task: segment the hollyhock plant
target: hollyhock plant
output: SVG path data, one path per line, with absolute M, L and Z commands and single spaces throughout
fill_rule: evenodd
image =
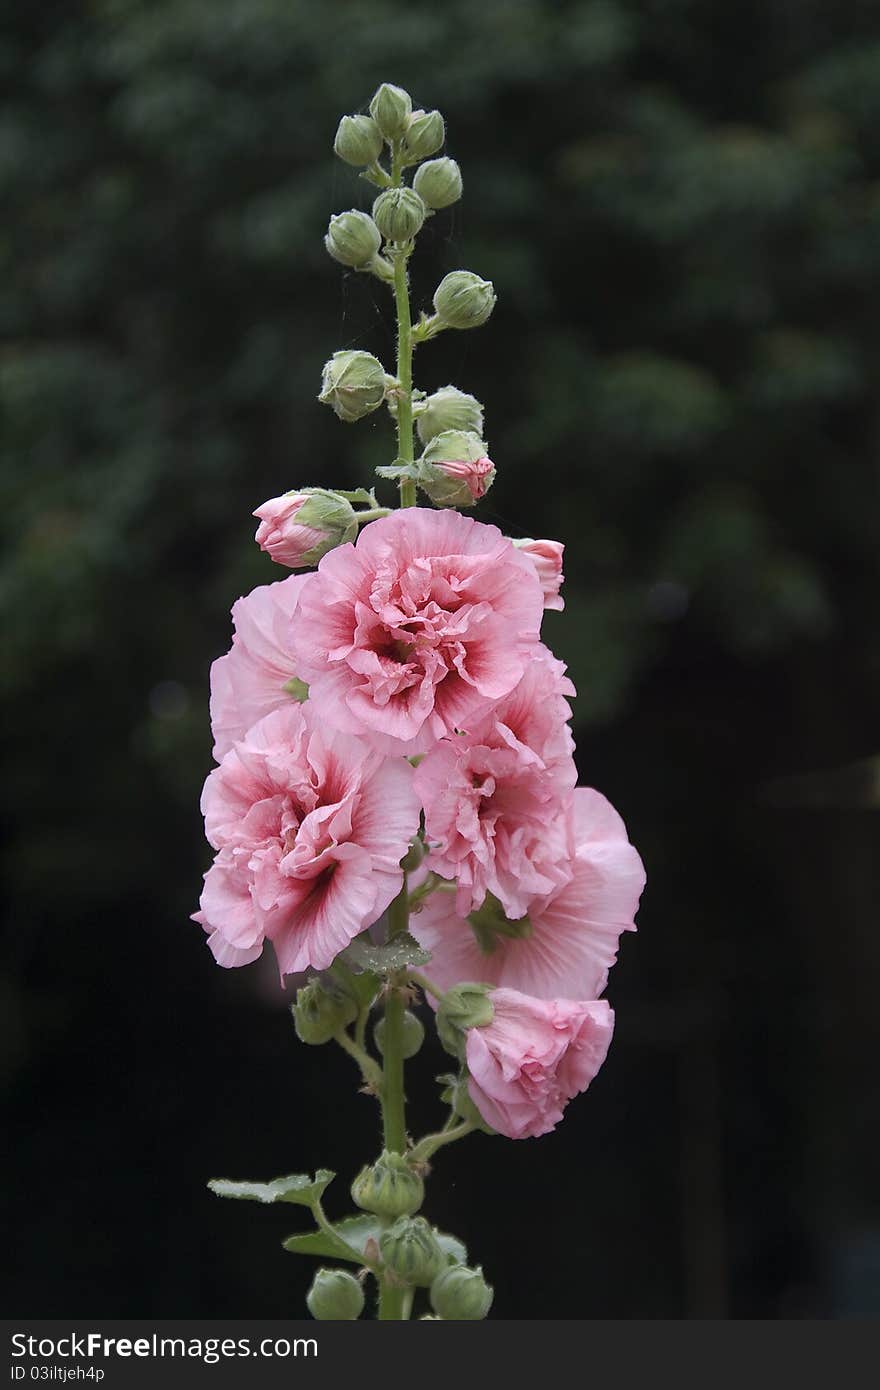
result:
M 526 917 L 511 921 L 496 897 L 483 904 L 482 910 L 466 916 L 459 911 L 455 896 L 444 892 L 432 893 L 412 918 L 412 930 L 421 945 L 431 953 L 431 978 L 445 990 L 464 979 L 512 988 L 543 999 L 552 999 L 566 992 L 581 998 L 595 998 L 602 994 L 623 932 L 635 930 L 634 918 L 646 878 L 640 857 L 628 840 L 624 824 L 609 802 L 592 788 L 576 788 L 568 810 L 573 848 L 563 883 L 546 897 L 534 899 Z
M 559 592 L 564 579 L 562 566 L 563 562 L 564 544 L 553 540 L 525 538 L 513 541 L 517 548 L 531 560 L 541 583 L 545 609 L 560 611 L 564 610 L 564 601 Z
M 324 733 L 319 716 L 307 706 L 291 703 L 260 720 L 230 751 L 206 781 L 202 801 L 207 838 L 219 854 L 206 875 L 199 917 L 218 962 L 224 965 L 244 965 L 260 954 L 265 938 L 272 942 L 282 975 L 309 969 L 325 970 L 350 941 L 380 916 L 400 890 L 404 876 L 399 865 L 419 824 L 419 809 L 412 784 L 412 771 L 404 760 L 387 760 L 349 737 Z
M 497 299 L 493 284 L 468 270 L 452 270 L 415 321 L 410 307 L 408 267 L 421 226 L 463 193 L 459 166 L 446 156 L 423 163 L 444 144 L 442 114 L 416 108 L 405 89 L 385 83 L 364 112 L 341 120 L 334 149 L 378 191 L 371 215 L 356 208 L 333 217 L 324 243 L 335 261 L 388 287 L 397 313 L 397 352 L 393 370 L 361 348 L 337 351 L 324 366 L 318 400 L 349 426 L 386 405 L 397 437 L 377 475 L 400 489 L 397 510 L 382 505 L 373 491 L 297 486 L 258 506 L 257 544 L 280 565 L 313 571 L 261 586 L 233 605 L 233 645 L 211 668 L 211 719 L 218 765 L 206 778 L 201 805 L 213 858 L 195 915 L 217 964 L 232 969 L 255 961 L 270 942 L 282 981 L 299 976 L 291 1009 L 294 1032 L 306 1046 L 338 1045 L 356 1065 L 361 1091 L 379 1104 L 382 1149 L 352 1176 L 350 1215 L 328 1216 L 322 1196 L 335 1175 L 326 1169 L 263 1181 L 211 1180 L 220 1197 L 305 1206 L 315 1225 L 284 1240 L 285 1250 L 332 1261 L 313 1278 L 306 1305 L 316 1319 L 408 1319 L 421 1299 L 427 1320 L 476 1320 L 488 1315 L 494 1293 L 457 1238 L 438 1231 L 422 1213 L 433 1155 L 470 1135 L 535 1139 L 557 1127 L 569 1102 L 590 1085 L 608 1053 L 615 1017 L 603 994 L 624 932 L 631 931 L 646 877 L 620 817 L 598 791 L 578 785 L 571 727 L 573 684 L 540 635 L 544 610 L 562 608 L 562 543 L 506 537 L 494 526 L 460 513 L 479 503 L 496 477 L 478 400 L 452 384 L 427 392 L 413 385 L 413 351 L 445 331 L 463 332 L 487 323 Z M 435 1130 L 416 1138 L 407 1129 L 408 1064 L 416 1059 L 431 1026 L 451 1060 L 438 1097 L 446 1112 Z
M 307 689 L 296 673 L 290 648 L 289 628 L 306 576 L 292 576 L 282 581 L 259 587 L 232 606 L 234 632 L 231 650 L 213 662 L 210 674 L 210 713 L 214 744 L 214 757 L 219 762 L 237 741 L 265 715 L 306 694 Z
M 473 1022 L 460 1014 L 456 1024 L 464 1034 L 464 1053 L 468 1072 L 467 1093 L 488 1128 L 511 1139 L 538 1137 L 556 1128 L 569 1101 L 587 1089 L 606 1059 L 614 1027 L 614 1014 L 606 1000 L 578 1001 L 564 998 L 538 999 L 509 988 L 487 990 L 488 1011 L 476 1013 Z
M 326 555 L 303 589 L 290 632 L 295 661 L 328 723 L 341 730 L 358 735 L 386 751 L 413 754 L 423 752 L 510 693 L 523 675 L 529 647 L 537 643 L 543 606 L 540 586 L 529 564 L 499 530 L 453 512 L 420 510 L 395 513 L 364 528 L 355 545 L 343 545 Z

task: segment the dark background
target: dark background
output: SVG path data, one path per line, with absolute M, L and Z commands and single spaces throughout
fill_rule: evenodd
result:
M 484 1263 L 501 1317 L 843 1316 L 880 1309 L 877 1086 L 878 710 L 878 319 L 880 315 L 880 12 L 869 0 L 480 0 L 312 4 L 309 0 L 44 0 L 7 8 L 0 35 L 4 106 L 0 122 L 0 424 L 3 454 L 4 863 L 9 916 L 2 991 L 8 1166 L 1 1186 L 10 1280 L 4 1311 L 19 1316 L 299 1316 L 311 1267 L 279 1249 L 304 1213 L 217 1202 L 204 1188 L 208 1176 L 267 1177 L 324 1163 L 341 1170 L 332 1211 L 377 1138 L 373 1102 L 357 1094 L 347 1058 L 297 1044 L 271 964 L 223 973 L 189 920 L 209 858 L 196 803 L 210 761 L 207 668 L 229 643 L 231 601 L 279 573 L 251 542 L 254 505 L 296 484 L 360 485 L 393 453 L 387 419 L 344 426 L 315 401 L 321 365 L 336 347 L 362 345 L 391 361 L 393 342 L 385 288 L 332 264 L 321 244 L 330 213 L 370 202 L 370 189 L 330 153 L 336 122 L 388 78 L 443 112 L 465 182 L 464 203 L 430 222 L 413 269 L 417 308 L 445 271 L 464 265 L 494 280 L 500 301 L 488 327 L 420 348 L 416 376 L 428 390 L 451 381 L 483 399 L 498 482 L 479 515 L 511 532 L 565 540 L 567 610 L 545 626 L 576 680 L 580 776 L 619 806 L 649 871 L 638 936 L 626 938 L 610 988 L 618 1034 L 602 1075 L 553 1136 L 519 1145 L 478 1137 L 438 1157 L 428 1210 Z M 413 1129 L 432 1125 L 438 1052 L 421 1058 Z

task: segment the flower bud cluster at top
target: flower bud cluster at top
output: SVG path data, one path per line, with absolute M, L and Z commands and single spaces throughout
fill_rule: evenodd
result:
M 370 213 L 351 208 L 332 217 L 324 241 L 330 255 L 346 267 L 375 275 L 393 290 L 398 314 L 398 350 L 395 372 L 387 371 L 374 355 L 358 350 L 336 352 L 324 367 L 320 400 L 330 406 L 341 420 L 352 423 L 386 404 L 397 426 L 397 460 L 378 474 L 399 482 L 402 505 L 413 505 L 417 487 L 437 507 L 470 508 L 486 494 L 496 475 L 483 434 L 483 410 L 477 399 L 451 385 L 427 394 L 412 388 L 412 348 L 446 330 L 464 330 L 481 326 L 491 315 L 496 299 L 492 284 L 468 270 L 454 270 L 445 276 L 434 292 L 432 310 L 411 323 L 406 267 L 417 237 L 430 217 L 461 199 L 463 177 L 456 161 L 440 153 L 445 141 L 445 121 L 438 110 L 414 110 L 410 94 L 387 82 L 376 91 L 366 112 L 342 117 L 335 135 L 334 151 L 343 162 L 361 169 L 362 177 L 379 189 Z M 415 457 L 414 426 L 424 451 Z M 405 176 L 414 169 L 411 183 Z

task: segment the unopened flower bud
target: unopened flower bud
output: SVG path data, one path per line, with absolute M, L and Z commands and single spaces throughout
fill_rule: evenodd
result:
M 443 1320 L 482 1320 L 487 1316 L 493 1300 L 494 1291 L 485 1281 L 480 1267 L 472 1268 L 460 1264 L 450 1266 L 440 1273 L 431 1286 L 430 1299 L 436 1314 Z
M 346 422 L 353 422 L 377 409 L 385 399 L 386 375 L 381 362 L 371 354 L 360 350 L 340 350 L 323 367 L 320 401 L 331 406 L 339 418 Z
M 388 140 L 398 139 L 405 134 L 412 112 L 412 101 L 410 95 L 403 89 L 390 83 L 383 83 L 376 92 L 370 104 L 370 113 L 384 138 Z
M 354 1181 L 350 1193 L 357 1206 L 382 1217 L 393 1218 L 412 1215 L 420 1208 L 424 1199 L 424 1185 L 421 1177 L 417 1174 L 403 1155 L 385 1150 L 374 1164 L 363 1168 Z
M 416 1015 L 407 1010 L 402 1016 L 402 1056 L 407 1060 L 416 1055 L 422 1046 L 425 1034 L 424 1027 Z M 385 1033 L 385 1021 L 384 1017 L 378 1020 L 374 1027 L 373 1034 L 376 1045 L 380 1053 L 384 1056 L 383 1040 Z
M 424 446 L 438 434 L 448 430 L 464 431 L 482 435 L 483 427 L 483 407 L 474 397 L 448 384 L 427 397 L 417 418 L 417 427 L 420 440 Z
M 341 993 L 327 988 L 320 980 L 313 980 L 298 990 L 295 1003 L 291 1007 L 295 1029 L 300 1040 L 307 1044 L 318 1045 L 328 1042 L 342 1029 L 352 1022 L 357 1014 L 357 1006 L 354 1000 Z
M 367 267 L 378 253 L 381 243 L 381 236 L 372 218 L 360 210 L 349 210 L 332 217 L 325 238 L 325 246 L 330 255 L 343 265 L 354 268 Z
M 495 305 L 496 297 L 492 283 L 484 280 L 472 272 L 459 270 L 446 275 L 436 290 L 433 303 L 436 313 L 446 326 L 457 329 L 477 328 L 487 321 Z
M 437 1009 L 436 1018 L 438 1034 L 446 1050 L 461 1060 L 465 1058 L 465 1034 L 469 1028 L 487 1026 L 494 1019 L 494 1008 L 490 995 L 490 986 L 478 983 L 467 982 L 456 986 L 444 994 Z
M 445 126 L 443 118 L 439 111 L 434 110 L 429 112 L 421 111 L 414 112 L 407 127 L 404 139 L 403 151 L 406 162 L 413 163 L 426 158 L 441 148 L 445 138 Z
M 446 1265 L 446 1257 L 427 1221 L 420 1217 L 401 1217 L 379 1236 L 380 1253 L 384 1262 L 404 1284 L 429 1287 Z
M 564 544 L 555 540 L 525 538 L 513 540 L 513 545 L 527 555 L 534 566 L 544 594 L 544 610 L 564 610 L 564 601 L 560 595 L 560 590 L 564 577 L 562 568 Z
M 413 179 L 413 186 L 428 207 L 434 210 L 446 208 L 459 200 L 462 194 L 462 178 L 458 162 L 446 156 L 424 163 L 417 171 Z
M 383 147 L 383 137 L 376 123 L 370 116 L 359 114 L 352 116 L 343 116 L 339 123 L 334 142 L 334 152 L 345 162 L 354 166 L 366 166 L 376 161 Z
M 270 499 L 252 513 L 260 520 L 255 536 L 256 543 L 276 562 L 293 569 L 315 565 L 326 552 L 356 537 L 358 525 L 353 508 L 347 500 L 327 490 L 315 488 L 306 489 Z
M 360 1282 L 347 1271 L 337 1269 L 321 1268 L 316 1273 L 306 1297 L 307 1308 L 315 1320 L 357 1320 L 364 1308 L 364 1293 Z
M 429 441 L 418 464 L 418 484 L 435 504 L 442 507 L 469 507 L 484 496 L 494 480 L 495 466 L 486 454 L 486 445 L 476 433 L 447 429 Z
M 423 225 L 426 213 L 425 206 L 420 196 L 409 187 L 400 187 L 387 189 L 378 196 L 373 205 L 373 218 L 378 229 L 386 240 L 396 242 L 405 242 L 415 237 Z

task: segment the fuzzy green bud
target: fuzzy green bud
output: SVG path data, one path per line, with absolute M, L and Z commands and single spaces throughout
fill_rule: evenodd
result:
M 403 144 L 403 152 L 405 163 L 414 163 L 424 159 L 441 148 L 445 138 L 445 124 L 441 113 L 435 110 L 427 112 L 419 110 L 413 113 L 406 131 Z
M 338 126 L 334 142 L 334 152 L 345 162 L 354 166 L 365 166 L 375 162 L 383 149 L 383 137 L 376 123 L 370 116 L 359 114 L 352 116 L 343 116 Z
M 460 1060 L 465 1060 L 465 1034 L 469 1028 L 486 1026 L 493 1021 L 494 1009 L 490 995 L 491 989 L 488 985 L 467 982 L 456 986 L 445 993 L 437 1009 L 436 1018 L 438 1034 L 445 1049 Z
M 458 163 L 453 158 L 444 157 L 424 163 L 417 171 L 413 180 L 413 186 L 428 207 L 434 210 L 443 209 L 457 202 L 462 196 L 462 177 Z
M 472 272 L 459 270 L 446 275 L 436 290 L 433 303 L 435 311 L 445 326 L 457 329 L 468 329 L 480 326 L 488 320 L 497 301 L 492 283 L 484 280 Z
M 496 469 L 487 455 L 487 445 L 476 433 L 457 430 L 446 430 L 435 436 L 428 443 L 417 465 L 417 483 L 437 506 L 462 508 L 472 506 L 483 497 L 493 483 Z
M 370 103 L 370 113 L 384 138 L 390 141 L 398 139 L 405 134 L 412 114 L 412 101 L 410 96 L 404 89 L 389 83 L 383 83 L 377 90 Z
M 373 205 L 373 219 L 378 229 L 386 240 L 394 242 L 405 242 L 413 239 L 422 227 L 427 212 L 421 197 L 409 187 L 401 187 L 387 189 L 378 196 Z
M 424 1199 L 424 1183 L 403 1155 L 385 1150 L 373 1165 L 364 1167 L 352 1183 L 351 1194 L 354 1202 L 362 1209 L 386 1218 L 394 1218 L 413 1215 L 421 1206 Z
M 365 1300 L 362 1286 L 356 1278 L 345 1270 L 321 1268 L 316 1273 L 306 1297 L 307 1308 L 315 1320 L 355 1320 L 359 1318 L 363 1310 Z
M 424 1026 L 416 1015 L 407 1010 L 402 1016 L 402 1053 L 405 1061 L 416 1055 L 420 1049 L 424 1040 L 425 1033 Z M 383 1042 L 385 1031 L 385 1021 L 384 1017 L 378 1020 L 373 1029 L 373 1034 L 376 1045 L 380 1053 L 384 1056 L 384 1049 Z
M 379 1239 L 380 1253 L 385 1264 L 404 1284 L 429 1287 L 447 1264 L 446 1257 L 427 1221 L 420 1217 L 401 1217 L 389 1228 L 381 1233 Z
M 453 1265 L 441 1272 L 431 1285 L 430 1298 L 435 1312 L 442 1320 L 482 1320 L 487 1316 L 495 1293 L 485 1280 L 480 1267 L 472 1268 L 462 1265 Z
M 381 244 L 381 235 L 372 218 L 360 210 L 349 210 L 332 217 L 324 241 L 328 253 L 341 264 L 353 268 L 361 268 L 369 265 L 377 255 Z
M 427 397 L 417 417 L 417 430 L 422 444 L 427 445 L 436 435 L 449 430 L 463 431 L 481 435 L 484 427 L 483 408 L 476 398 L 448 384 Z
M 381 362 L 371 354 L 360 350 L 344 350 L 336 352 L 323 368 L 321 393 L 318 398 L 321 402 L 330 405 L 340 419 L 346 422 L 356 421 L 379 407 L 385 398 L 386 374 Z
M 315 1045 L 326 1043 L 353 1021 L 357 1014 L 357 1006 L 354 1000 L 333 989 L 329 989 L 319 980 L 313 980 L 298 990 L 295 1002 L 291 1007 L 295 1027 L 298 1037 L 305 1043 Z

